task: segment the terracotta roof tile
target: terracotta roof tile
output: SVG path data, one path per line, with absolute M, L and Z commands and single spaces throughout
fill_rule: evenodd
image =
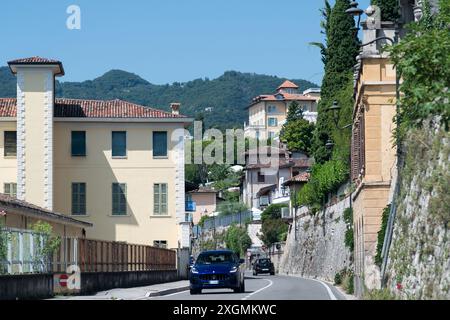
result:
M 14 98 L 0 98 L 0 118 L 5 117 L 16 117 L 16 99 Z
M 300 87 L 298 86 L 294 83 L 288 80 L 285 81 L 285 82 L 278 87 L 278 91 L 280 89 L 290 88 L 294 89 L 298 89 Z
M 301 173 L 288 180 L 283 184 L 285 185 L 289 185 L 297 183 L 305 183 L 309 181 L 310 177 L 310 173 L 304 172 L 302 173 Z
M 35 57 L 24 58 L 13 60 L 8 62 L 8 64 L 18 64 L 22 63 L 27 64 L 34 64 L 32 63 L 41 64 L 51 64 L 49 63 L 61 64 L 61 62 L 57 60 L 44 58 L 37 56 L 33 56 Z
M 60 118 L 141 118 L 178 118 L 182 119 L 187 117 L 181 115 L 177 115 L 167 112 L 155 109 L 120 100 L 112 100 L 108 101 L 98 100 L 70 99 L 55 99 L 55 103 L 54 116 Z M 0 117 L 16 117 L 16 99 L 12 98 L 0 98 Z

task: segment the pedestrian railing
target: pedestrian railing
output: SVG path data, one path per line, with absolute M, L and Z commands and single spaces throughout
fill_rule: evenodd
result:
M 150 246 L 130 244 L 122 242 L 114 242 L 62 237 L 58 249 L 50 253 L 46 251 L 46 241 L 47 235 L 28 230 L 1 228 L 0 233 L 0 274 L 26 274 L 66 272 L 68 267 L 74 265 L 79 267 L 82 272 L 111 272 L 134 271 L 167 270 L 176 270 L 176 251 Z
M 205 220 L 202 226 L 197 225 L 193 227 L 193 231 L 194 237 L 197 235 L 207 231 L 219 228 L 222 228 L 230 226 L 234 224 L 244 225 L 248 221 L 253 219 L 253 215 L 251 211 L 247 211 L 231 215 L 212 217 Z

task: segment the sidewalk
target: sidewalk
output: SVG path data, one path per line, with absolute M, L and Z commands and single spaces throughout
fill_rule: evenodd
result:
M 166 283 L 143 287 L 130 288 L 126 289 L 114 289 L 97 293 L 97 294 L 90 296 L 58 296 L 50 300 L 138 300 L 145 299 L 149 297 L 159 296 L 166 295 L 178 292 L 189 290 L 189 281 L 180 281 L 176 282 Z

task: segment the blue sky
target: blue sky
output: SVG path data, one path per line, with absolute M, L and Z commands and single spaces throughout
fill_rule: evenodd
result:
M 302 78 L 320 83 L 323 73 L 323 68 L 318 49 L 309 45 L 309 42 L 323 40 L 320 31 L 320 8 L 324 5 L 322 0 L 145 0 L 2 0 L 0 7 L 0 34 L 3 45 L 0 51 L 1 65 L 6 65 L 6 61 L 17 58 L 36 55 L 60 59 L 64 64 L 66 71 L 63 81 L 79 81 L 92 79 L 111 69 L 121 69 L 135 73 L 152 83 L 161 84 L 177 81 L 182 82 L 204 77 L 215 78 L 227 70 L 259 73 L 291 78 Z M 66 28 L 67 7 L 74 4 L 81 8 L 81 30 L 70 30 Z M 361 7 L 366 8 L 370 0 L 359 1 Z

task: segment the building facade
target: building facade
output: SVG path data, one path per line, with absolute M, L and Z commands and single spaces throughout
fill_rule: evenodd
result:
M 294 101 L 298 102 L 302 109 L 304 118 L 309 121 L 315 123 L 317 120 L 317 104 L 320 99 L 320 89 L 311 89 L 307 90 L 302 94 L 298 93 L 299 86 L 289 81 L 285 81 L 277 90 L 276 94 L 270 95 L 261 95 L 253 99 L 252 104 L 248 107 L 249 117 L 248 123 L 244 124 L 245 136 L 257 139 L 265 139 L 278 137 L 287 117 L 289 106 Z
M 185 221 L 184 162 L 184 129 L 192 120 L 179 115 L 179 104 L 174 104 L 172 113 L 165 112 L 119 100 L 107 101 L 67 99 L 55 99 L 54 85 L 56 76 L 64 75 L 62 62 L 35 57 L 8 62 L 11 70 L 17 76 L 17 99 L 0 99 L 0 187 L 5 193 L 49 210 L 53 210 L 93 224 L 93 228 L 87 229 L 87 237 L 93 239 L 125 242 L 174 248 L 189 246 L 189 223 Z
M 355 102 L 353 114 L 352 161 L 351 176 L 356 189 L 352 196 L 354 211 L 355 249 L 355 291 L 358 296 L 362 296 L 365 290 L 377 289 L 381 287 L 381 271 L 375 262 L 376 248 L 378 243 L 377 238 L 381 225 L 383 210 L 394 200 L 398 178 L 397 153 L 395 142 L 395 127 L 394 118 L 396 114 L 396 70 L 387 53 L 383 52 L 382 47 L 390 43 L 382 40 L 366 46 L 358 58 L 355 76 Z M 399 26 L 389 21 L 376 21 L 381 16 L 369 17 L 370 23 L 366 21 L 362 23 L 363 31 L 363 43 L 368 43 L 379 37 L 387 37 L 394 39 L 397 30 L 401 38 L 405 33 L 403 26 L 411 22 L 421 20 L 423 13 L 423 0 L 399 0 L 400 12 Z M 437 1 L 431 0 L 429 4 L 432 13 L 438 10 Z

